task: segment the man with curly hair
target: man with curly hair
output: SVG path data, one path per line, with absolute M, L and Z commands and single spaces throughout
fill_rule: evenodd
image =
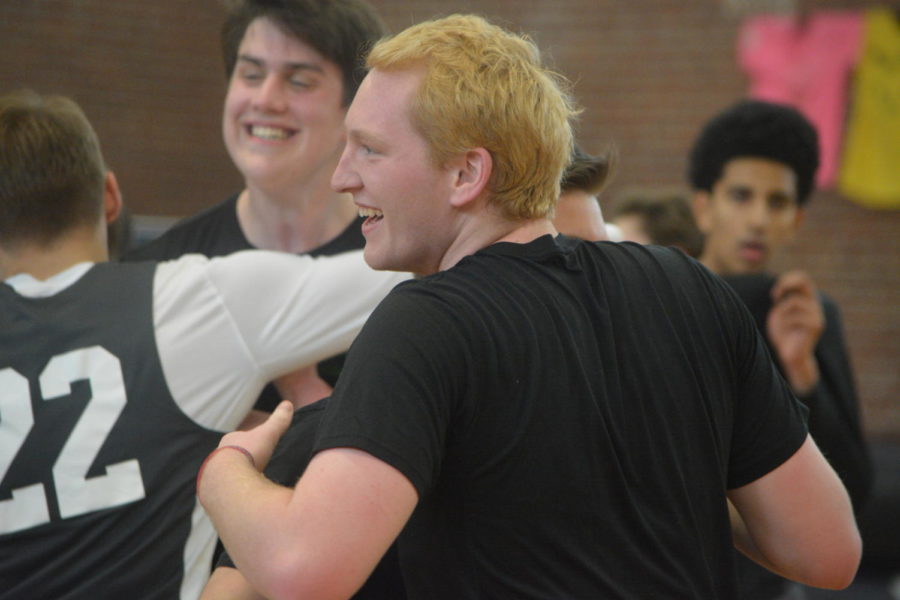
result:
M 813 191 L 819 153 L 817 132 L 804 116 L 789 106 L 755 100 L 742 100 L 723 111 L 705 125 L 691 151 L 688 178 L 694 190 L 693 211 L 705 238 L 700 261 L 731 284 L 752 311 L 780 370 L 795 393 L 809 409 L 809 431 L 844 482 L 858 513 L 871 486 L 871 468 L 860 424 L 859 408 L 837 304 L 819 291 L 809 274 L 795 269 L 776 276 L 767 273 L 771 259 L 796 234 Z M 745 560 L 739 560 L 743 599 L 803 598 L 803 589 Z

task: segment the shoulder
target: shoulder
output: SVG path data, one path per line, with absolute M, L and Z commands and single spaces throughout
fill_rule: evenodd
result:
M 654 245 L 644 245 L 632 242 L 589 242 L 578 247 L 584 256 L 588 252 L 586 263 L 597 270 L 602 280 L 635 289 L 655 290 L 667 294 L 675 292 L 695 299 L 699 296 L 718 296 L 724 286 L 721 280 L 697 261 L 682 251 L 674 248 Z
M 371 344 L 383 351 L 389 347 L 385 340 L 392 340 L 391 348 L 414 352 L 413 348 L 427 348 L 431 346 L 440 346 L 445 349 L 467 326 L 470 321 L 470 316 L 476 312 L 472 307 L 471 294 L 466 292 L 466 286 L 459 284 L 459 278 L 442 273 L 420 279 L 400 282 L 377 305 L 365 323 L 354 345 L 366 346 Z

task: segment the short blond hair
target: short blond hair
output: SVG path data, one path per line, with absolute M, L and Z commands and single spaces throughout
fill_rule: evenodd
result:
M 528 37 L 510 33 L 478 16 L 454 15 L 418 24 L 376 44 L 367 58 L 367 67 L 387 71 L 425 66 L 425 77 L 412 102 L 412 117 L 414 125 L 428 143 L 435 163 L 442 166 L 450 157 L 480 146 L 490 152 L 494 164 L 489 186 L 492 202 L 508 218 L 515 220 L 552 216 L 560 191 L 560 181 L 573 149 L 572 119 L 577 113 L 568 91 L 569 85 L 565 78 L 541 65 L 540 51 Z

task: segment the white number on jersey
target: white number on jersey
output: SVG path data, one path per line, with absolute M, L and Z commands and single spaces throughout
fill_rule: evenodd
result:
M 126 393 L 119 359 L 98 345 L 54 356 L 38 378 L 42 395 L 45 402 L 71 395 L 71 382 L 86 379 L 91 382 L 92 396 L 53 465 L 52 472 L 61 518 L 68 518 L 136 501 L 146 497 L 138 460 L 132 459 L 106 466 L 106 474 L 88 479 L 87 472 L 126 404 Z M 34 420 L 28 382 L 25 377 L 10 368 L 0 369 L 0 482 L 4 477 L 34 424 Z M 46 493 L 41 482 L 12 490 L 12 498 L 0 501 L 0 535 L 33 527 L 50 521 Z

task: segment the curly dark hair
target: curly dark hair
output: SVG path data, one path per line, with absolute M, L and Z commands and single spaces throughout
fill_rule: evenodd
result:
M 797 110 L 787 105 L 755 100 L 742 100 L 717 115 L 704 126 L 689 155 L 688 179 L 693 189 L 709 191 L 720 178 L 725 166 L 730 160 L 741 157 L 762 158 L 785 164 L 795 172 L 797 182 L 797 203 L 801 206 L 807 202 L 814 187 L 814 177 L 819 164 L 819 148 L 817 132 L 811 123 Z

